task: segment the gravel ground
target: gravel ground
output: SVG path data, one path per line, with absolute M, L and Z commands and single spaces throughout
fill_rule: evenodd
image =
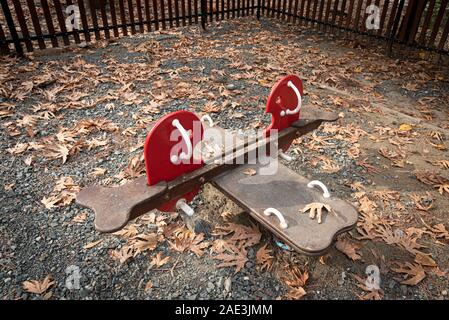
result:
M 1 117 L 3 130 L 0 135 L 2 176 L 0 228 L 0 294 L 3 299 L 271 299 L 285 296 L 289 289 L 278 273 L 263 271 L 257 266 L 256 251 L 267 242 L 277 259 L 309 271 L 310 279 L 306 285 L 307 299 L 357 299 L 363 292 L 351 274 L 363 276 L 367 265 L 390 259 L 410 260 L 409 254 L 397 246 L 380 241 L 361 241 L 362 261 L 352 261 L 334 248 L 321 260 L 284 251 L 274 246 L 271 236 L 264 231 L 261 242 L 248 250 L 248 261 L 240 272 L 235 273 L 235 268 L 216 268 L 217 262 L 207 252 L 199 258 L 192 252 L 175 252 L 167 241 L 160 243 L 153 251 L 141 254 L 122 264 L 111 259 L 111 251 L 121 249 L 127 241 L 116 235 L 101 235 L 93 229 L 93 213 L 72 202 L 47 210 L 40 201 L 54 192 L 56 181 L 62 177 L 71 177 L 76 185 L 82 188 L 93 184 L 114 185 L 120 183 L 131 159 L 141 154 L 148 122 L 175 110 L 186 109 L 198 113 L 209 112 L 221 127 L 232 129 L 263 129 L 271 119 L 264 112 L 264 104 L 273 83 L 283 74 L 296 73 L 305 79 L 306 102 L 343 113 L 336 127 L 347 128 L 352 135 L 361 127 L 370 134 L 376 133 L 376 126 L 397 127 L 408 118 L 374 111 L 363 99 L 368 95 L 392 110 L 403 111 L 405 105 L 411 106 L 404 113 L 422 116 L 429 112 L 418 102 L 421 97 L 433 97 L 426 105 L 435 116 L 426 122 L 448 131 L 448 70 L 440 66 L 389 59 L 371 49 L 354 48 L 349 41 L 334 41 L 314 31 L 292 30 L 268 20 L 242 19 L 213 25 L 204 33 L 193 27 L 120 39 L 111 43 L 100 42 L 88 48 L 68 49 L 32 57 L 27 60 L 4 59 L 1 63 L 3 79 L 0 100 L 2 107 L 12 104 L 13 114 Z M 386 168 L 388 161 L 380 156 L 367 135 L 356 142 L 369 163 L 384 170 L 376 175 L 371 174 L 347 153 L 355 143 L 340 138 L 325 125 L 313 135 L 296 141 L 291 150 L 297 159 L 286 165 L 301 174 L 323 180 L 336 195 L 355 204 L 349 184 L 357 182 L 370 186 L 382 186 L 401 191 L 428 191 L 425 186 L 412 177 L 412 169 Z M 42 143 L 55 136 L 63 128 L 71 128 L 86 119 L 108 119 L 118 126 L 118 131 L 96 130 L 80 134 L 77 141 L 108 139 L 107 145 L 92 148 L 80 147 L 79 152 L 68 155 L 67 161 L 49 159 L 44 152 L 30 148 L 19 154 L 4 151 L 23 143 Z M 404 279 L 390 271 L 385 274 L 382 287 L 387 299 L 447 299 L 448 277 L 430 274 L 419 286 L 409 286 L 399 283 Z M 23 289 L 24 280 L 43 279 L 48 273 L 56 280 L 47 295 L 30 293 Z M 433 79 L 415 90 L 402 89 L 415 78 L 402 74 L 400 66 L 391 71 L 386 68 L 402 63 L 404 71 L 430 72 Z M 447 223 L 448 198 L 433 192 L 438 204 L 432 217 L 424 216 L 427 221 Z M 436 259 L 442 272 L 449 271 L 447 249 L 426 239 L 430 252 Z M 72 267 L 79 268 L 82 283 L 78 290 L 69 290 L 65 283 Z M 319 156 L 331 159 L 341 169 L 334 173 L 326 172 L 312 160 Z M 158 270 L 149 266 L 150 259 L 158 253 L 170 257 L 169 262 Z M 192 205 L 199 211 L 207 211 L 209 199 L 200 194 Z M 140 233 L 150 232 L 152 228 L 147 215 L 136 222 Z M 169 224 L 182 224 L 182 220 L 176 215 L 157 212 Z M 327 138 L 331 146 L 317 149 L 312 146 L 316 138 Z M 39 114 L 29 133 L 23 116 Z M 351 97 L 349 106 L 336 90 L 342 90 Z M 48 104 L 58 107 L 52 114 L 42 114 L 39 110 L 48 110 Z M 107 170 L 103 176 L 90 175 L 96 167 Z M 64 90 L 49 98 L 49 91 L 65 85 Z M 381 215 L 389 216 L 393 210 L 381 206 Z M 87 94 L 76 101 L 70 96 L 79 92 Z M 34 81 L 34 87 L 26 93 L 26 81 Z M 158 111 L 145 111 L 155 100 Z M 342 70 L 350 72 L 362 66 L 361 70 L 348 77 Z M 413 165 L 425 168 L 428 164 L 417 160 Z M 25 91 L 24 97 L 11 96 L 16 91 Z M 447 159 L 447 152 L 442 151 L 434 156 Z M 85 221 L 75 222 L 82 213 L 87 213 Z M 90 249 L 84 246 L 98 240 L 102 241 Z M 189 84 L 187 92 L 183 91 L 180 82 Z M 120 89 L 133 82 L 129 91 Z M 415 130 L 424 134 L 426 126 Z M 210 112 L 211 103 L 219 108 Z M 150 280 L 153 288 L 144 289 Z M 25 162 L 32 155 L 31 166 Z M 127 96 L 131 91 L 137 98 Z M 216 235 L 205 240 L 214 241 Z M 10 135 L 16 129 L 20 134 Z

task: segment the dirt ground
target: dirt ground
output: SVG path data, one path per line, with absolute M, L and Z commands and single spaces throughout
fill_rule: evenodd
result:
M 250 18 L 210 25 L 204 34 L 196 26 L 96 43 L 86 47 L 49 51 L 22 59 L 2 57 L 0 64 L 1 167 L 0 266 L 0 296 L 4 299 L 325 299 L 448 299 L 449 283 L 448 219 L 449 197 L 449 161 L 447 147 L 449 132 L 449 69 L 441 63 L 385 56 L 383 46 L 344 37 L 332 38 L 315 31 L 282 25 L 268 19 L 257 20 Z M 272 236 L 208 185 L 193 202 L 196 213 L 212 224 L 211 232 L 195 235 L 177 213 L 152 212 L 141 217 L 117 234 L 100 234 L 93 228 L 93 212 L 75 204 L 74 198 L 80 189 L 95 184 L 110 186 L 122 184 L 143 174 L 142 148 L 149 123 L 170 112 L 181 109 L 210 114 L 220 127 L 234 129 L 263 129 L 271 120 L 263 109 L 271 87 L 282 75 L 297 74 L 304 80 L 305 104 L 337 112 L 341 118 L 335 123 L 323 125 L 313 133 L 296 140 L 288 152 L 295 159 L 285 165 L 302 175 L 323 181 L 335 195 L 353 204 L 359 210 L 360 218 L 356 229 L 340 237 L 327 254 L 321 257 L 309 257 L 284 250 L 276 245 Z M 367 266 L 379 267 L 380 290 L 369 290 L 365 284 Z M 67 286 L 74 269 L 80 277 L 80 286 Z M 224 251 L 223 247 L 237 244 L 239 251 Z M 236 242 L 232 234 L 245 234 L 244 241 Z M 224 206 L 216 207 L 217 198 Z

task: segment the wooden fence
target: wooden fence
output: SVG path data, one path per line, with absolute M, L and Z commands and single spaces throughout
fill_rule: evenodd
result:
M 195 24 L 201 24 L 203 28 L 210 22 L 245 16 L 263 16 L 282 20 L 294 26 L 298 25 L 305 28 L 315 28 L 325 32 L 341 35 L 356 34 L 386 40 L 391 51 L 392 43 L 398 43 L 444 54 L 449 54 L 448 36 L 449 32 L 449 0 L 65 0 L 0 0 L 2 9 L 0 16 L 0 52 L 9 53 L 13 50 L 19 54 L 23 54 L 23 45 L 27 51 L 63 46 L 96 40 Z M 73 28 L 76 16 L 79 26 Z

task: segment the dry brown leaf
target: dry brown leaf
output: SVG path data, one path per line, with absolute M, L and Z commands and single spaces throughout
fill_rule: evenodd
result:
M 75 216 L 72 220 L 73 222 L 78 223 L 82 223 L 86 220 L 87 216 L 87 213 L 85 212 L 83 212 Z
M 126 261 L 134 256 L 134 252 L 132 247 L 130 246 L 125 245 L 119 250 L 111 250 L 109 253 L 112 259 L 117 260 L 122 264 L 126 262 Z
M 356 252 L 358 251 L 356 251 L 359 247 L 359 246 L 340 236 L 337 240 L 336 244 L 336 248 L 343 253 L 348 257 L 354 261 L 359 260 L 361 260 L 361 255 Z
M 23 289 L 27 292 L 38 294 L 42 294 L 44 293 L 55 283 L 51 275 L 47 275 L 42 281 L 38 280 L 34 280 L 24 281 L 23 284 Z
M 425 271 L 420 264 L 411 263 L 407 262 L 403 263 L 399 262 L 396 262 L 397 267 L 392 267 L 391 270 L 398 273 L 402 273 L 406 275 L 406 280 L 402 281 L 401 284 L 404 284 L 412 286 L 416 285 L 422 281 L 426 276 Z
M 257 174 L 257 171 L 255 169 L 251 168 L 248 169 L 243 172 L 245 175 L 252 176 Z
M 162 258 L 162 256 L 161 252 L 158 252 L 155 257 L 153 257 L 150 263 L 150 267 L 155 267 L 156 269 L 166 264 L 170 259 L 170 257 L 168 256 L 164 258 Z
M 101 239 L 96 241 L 95 241 L 87 244 L 82 247 L 85 249 L 90 249 L 96 246 L 102 242 L 103 240 Z
M 150 280 L 146 283 L 145 288 L 145 292 L 146 292 L 150 291 L 153 286 L 153 282 Z
M 330 213 L 331 212 L 333 212 L 330 206 L 326 204 L 315 202 L 307 205 L 301 210 L 303 214 L 304 213 L 310 210 L 309 218 L 314 219 L 316 215 L 318 223 L 321 224 L 322 222 L 322 210 L 323 208 Z
M 263 246 L 257 251 L 256 256 L 256 260 L 259 265 L 261 265 L 261 271 L 265 270 L 270 271 L 272 267 L 274 259 L 275 258 L 271 255 L 272 251 L 268 249 L 267 248 L 267 244 Z
M 417 264 L 418 263 L 423 266 L 432 267 L 436 267 L 437 265 L 435 261 L 431 258 L 429 254 L 417 253 L 414 260 Z

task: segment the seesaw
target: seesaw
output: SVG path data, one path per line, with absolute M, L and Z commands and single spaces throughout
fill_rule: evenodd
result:
M 310 255 L 322 255 L 331 245 L 336 236 L 353 228 L 358 220 L 358 213 L 352 205 L 331 195 L 323 183 L 316 180 L 311 181 L 299 175 L 277 161 L 278 154 L 288 161 L 290 157 L 284 153 L 295 139 L 318 128 L 322 122 L 338 120 L 338 116 L 329 112 L 302 106 L 303 82 L 296 76 L 290 75 L 281 79 L 273 88 L 268 98 L 266 111 L 272 115 L 272 122 L 261 134 L 243 135 L 227 131 L 213 124 L 212 119 L 207 115 L 200 118 L 192 112 L 181 110 L 163 116 L 151 127 L 144 145 L 146 175 L 119 187 L 110 188 L 95 186 L 84 189 L 77 195 L 77 203 L 92 209 L 95 214 L 95 228 L 101 232 L 113 232 L 122 228 L 130 221 L 154 209 L 168 212 L 180 210 L 191 217 L 195 211 L 187 204 L 199 193 L 203 184 L 210 183 L 240 206 L 263 226 L 296 251 Z M 318 219 L 310 219 L 314 216 L 302 212 L 309 204 L 318 204 L 322 206 Z

